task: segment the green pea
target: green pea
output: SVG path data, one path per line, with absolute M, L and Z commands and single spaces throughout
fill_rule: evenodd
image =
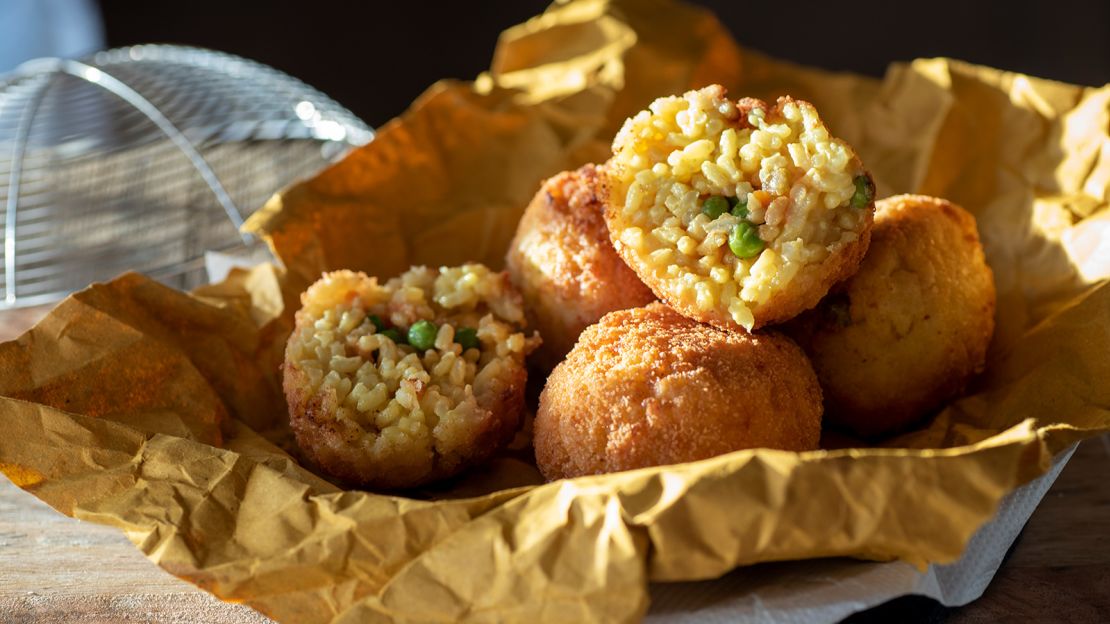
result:
M 381 318 L 377 315 L 371 314 L 368 318 L 375 328 L 375 332 L 380 332 L 385 328 L 385 324 Z
M 434 346 L 435 341 L 438 330 L 435 324 L 426 320 L 419 320 L 410 327 L 408 331 L 408 342 L 417 349 L 422 351 L 430 349 Z
M 728 200 L 724 197 L 720 196 L 711 196 L 705 200 L 702 206 L 702 212 L 711 219 L 716 219 L 729 210 Z
M 764 241 L 759 237 L 757 228 L 749 222 L 741 221 L 732 230 L 729 237 L 729 247 L 733 254 L 739 258 L 745 259 L 753 257 L 760 253 L 765 247 Z
M 854 178 L 855 191 L 850 201 L 851 206 L 855 208 L 862 208 L 870 204 L 874 197 L 875 193 L 875 187 L 868 175 L 861 175 Z
M 390 340 L 397 344 L 404 344 L 405 342 L 404 338 L 400 332 L 395 328 L 390 328 L 379 332 L 378 333 L 382 336 L 389 338 Z
M 742 198 L 737 197 L 735 198 L 729 198 L 729 202 L 731 210 L 731 214 L 740 218 L 744 219 L 748 217 L 749 213 L 747 205 L 747 199 L 746 195 Z
M 455 334 L 455 342 L 461 345 L 464 351 L 473 348 L 480 348 L 480 343 L 478 338 L 476 329 L 467 327 L 464 327 L 457 330 Z

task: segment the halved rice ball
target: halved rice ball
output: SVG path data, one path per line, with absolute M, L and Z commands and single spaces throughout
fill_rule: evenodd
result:
M 723 87 L 715 85 L 676 97 L 663 97 L 625 123 L 613 142 L 613 157 L 607 164 L 609 191 L 606 219 L 615 248 L 655 294 L 688 317 L 728 329 L 749 329 L 787 320 L 816 304 L 834 283 L 853 274 L 867 249 L 874 208 L 874 184 L 851 147 L 830 135 L 811 104 L 784 96 L 773 107 L 754 98 L 730 102 Z
M 386 488 L 409 487 L 448 477 L 485 458 L 507 442 L 521 424 L 526 376 L 524 357 L 540 343 L 537 337 L 526 337 L 521 299 L 504 273 L 495 273 L 478 263 L 449 268 L 417 267 L 383 284 L 361 272 L 339 271 L 326 274 L 302 295 L 302 309 L 296 313 L 296 325 L 287 345 L 284 366 L 284 387 L 290 410 L 290 421 L 299 446 L 309 460 L 334 477 L 363 485 Z

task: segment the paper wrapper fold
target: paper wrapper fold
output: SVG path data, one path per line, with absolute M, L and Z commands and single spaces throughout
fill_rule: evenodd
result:
M 627 621 L 646 612 L 648 582 L 707 579 L 755 562 L 842 556 L 927 563 L 953 561 L 1006 494 L 1045 472 L 1056 454 L 1078 440 L 1110 429 L 1110 137 L 1110 87 L 1083 88 L 941 59 L 893 65 L 882 80 L 798 67 L 739 48 L 716 19 L 701 10 L 666 2 L 563 2 L 501 36 L 492 69 L 472 83 L 437 83 L 368 144 L 325 171 L 276 195 L 246 226 L 267 239 L 285 267 L 236 271 L 224 282 L 185 295 L 132 273 L 75 294 L 20 339 L 0 346 L 0 467 L 10 479 L 68 515 L 121 528 L 148 556 L 178 576 L 286 622 L 441 621 L 474 620 Z M 307 471 L 292 456 L 277 366 L 299 292 L 327 269 L 354 268 L 387 278 L 414 264 L 453 264 L 476 260 L 498 267 L 523 208 L 546 175 L 606 157 L 609 140 L 624 118 L 656 98 L 716 81 L 735 95 L 771 98 L 786 93 L 815 102 L 833 131 L 853 144 L 874 175 L 880 195 L 913 191 L 947 197 L 974 212 L 998 286 L 998 329 L 986 372 L 967 396 L 949 405 L 928 425 L 877 446 L 803 453 L 746 451 L 685 465 L 541 484 L 524 444 L 452 483 L 401 497 L 342 489 Z

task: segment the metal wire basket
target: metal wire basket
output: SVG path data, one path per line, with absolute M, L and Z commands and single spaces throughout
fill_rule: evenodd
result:
M 81 60 L 43 59 L 28 62 L 0 80 L 0 297 L 0 309 L 52 302 L 91 283 L 133 268 L 178 288 L 190 288 L 205 282 L 204 257 L 207 251 L 239 252 L 258 245 L 238 228 L 272 193 L 294 180 L 311 174 L 353 147 L 370 141 L 374 132 L 354 115 L 318 91 L 274 69 L 232 55 L 179 46 L 148 45 L 109 50 Z

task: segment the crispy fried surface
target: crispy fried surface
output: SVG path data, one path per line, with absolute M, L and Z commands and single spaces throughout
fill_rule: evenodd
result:
M 817 307 L 790 325 L 790 332 L 809 353 L 825 392 L 827 419 L 862 435 L 875 436 L 903 429 L 963 390 L 970 377 L 982 370 L 994 327 L 995 292 L 992 273 L 985 261 L 974 218 L 962 208 L 942 199 L 904 194 L 879 201 L 871 245 L 859 271 Z
M 816 449 L 820 435 L 821 393 L 816 377 L 803 352 L 789 338 L 774 332 L 729 332 L 699 324 L 656 302 L 645 307 L 609 313 L 583 333 L 573 351 L 552 372 L 543 391 L 535 424 L 534 442 L 538 466 L 547 479 L 555 479 L 691 461 L 746 448 L 765 447 L 799 451 Z
M 540 332 L 544 342 L 533 357 L 542 370 L 550 370 L 570 351 L 581 332 L 609 312 L 643 305 L 655 299 L 654 295 L 624 263 L 613 249 L 603 217 L 604 205 L 600 189 L 601 179 L 595 165 L 586 165 L 577 170 L 564 172 L 546 180 L 527 208 L 519 224 L 506 259 L 507 268 L 514 284 L 522 292 L 530 325 Z

